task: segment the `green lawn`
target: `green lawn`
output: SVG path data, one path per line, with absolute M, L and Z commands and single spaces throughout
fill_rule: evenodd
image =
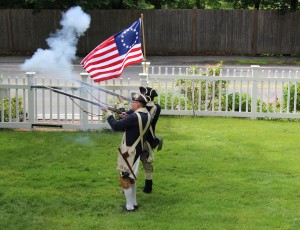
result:
M 290 60 L 277 60 L 279 61 L 271 60 L 266 60 L 262 58 L 261 60 L 242 60 L 234 62 L 235 64 L 248 65 L 264 65 L 283 66 L 287 65 L 298 66 L 300 65 L 300 61 Z M 228 64 L 232 63 L 229 61 L 227 62 L 223 62 L 227 64 Z
M 145 229 L 149 230 L 172 229 L 271 229 L 300 229 L 300 122 L 223 118 L 193 117 L 163 117 L 158 121 L 157 134 L 164 136 L 164 146 L 162 151 L 156 153 L 153 194 L 145 194 L 141 191 L 144 182 L 142 169 L 137 182 L 139 211 L 132 213 L 121 213 L 119 206 L 125 199 L 120 187 L 116 169 L 117 147 L 121 139 L 121 133 L 103 132 L 28 132 L 0 130 L 0 206 L 0 229 Z
M 234 65 L 238 66 L 242 65 L 243 66 L 247 65 L 248 66 L 252 65 L 269 66 L 300 66 L 300 59 L 296 57 L 295 58 L 291 58 L 274 60 L 262 57 L 257 58 L 255 57 L 248 57 L 250 58 L 246 59 L 241 58 L 240 60 L 236 60 L 228 58 L 224 60 L 222 60 L 222 65 Z M 211 65 L 216 65 L 220 63 L 220 61 L 218 60 L 211 60 L 207 61 L 199 61 L 198 64 Z

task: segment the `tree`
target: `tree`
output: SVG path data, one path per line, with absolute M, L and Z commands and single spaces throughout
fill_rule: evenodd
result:
M 294 11 L 298 9 L 299 9 L 299 5 L 297 1 L 298 0 L 277 0 L 273 2 L 270 0 L 268 0 L 266 6 L 266 8 L 270 9 L 274 9 L 280 14 L 284 14 L 290 11 Z
M 235 9 L 273 9 L 282 14 L 299 9 L 299 5 L 298 0 L 9 0 L 9 1 L 0 1 L 0 8 L 6 8 L 33 9 L 37 10 L 46 9 L 67 9 L 75 5 L 81 6 L 84 10 L 101 9 L 146 9 L 150 8 L 159 9 L 190 9 L 194 8 L 201 9 L 221 9 L 225 2 L 230 4 Z
M 223 1 L 232 3 L 234 9 L 248 9 L 252 8 L 259 9 L 270 9 L 275 10 L 280 14 L 284 14 L 288 12 L 289 11 L 294 11 L 300 8 L 297 0 L 225 0 Z
M 153 5 L 155 9 L 161 9 L 162 7 L 162 1 L 158 0 L 146 0 L 146 3 Z
M 259 9 L 261 2 L 261 0 L 255 0 L 254 3 L 254 7 L 255 9 Z
M 194 7 L 196 3 L 194 2 L 197 0 L 146 0 L 146 3 L 151 4 L 153 5 L 155 9 L 163 9 L 161 8 L 170 9 L 189 9 Z
M 196 0 L 196 8 L 200 9 L 201 7 L 201 0 Z
M 146 0 L 147 3 L 153 5 L 155 9 L 163 9 L 161 8 L 170 9 L 194 9 L 192 8 L 203 9 L 207 8 L 214 9 L 220 9 L 222 0 Z
M 291 0 L 291 4 L 290 2 L 291 7 L 290 10 L 293 11 L 297 10 L 298 1 L 296 0 Z
M 1 1 L 0 8 L 20 8 L 40 10 L 43 9 L 67 9 L 73 6 L 81 6 L 84 10 L 93 9 L 119 9 L 138 8 L 140 3 L 144 3 L 146 0 L 87 0 L 32 0 L 12 0 L 8 1 Z
M 250 7 L 254 7 L 255 9 L 259 9 L 260 7 L 260 3 L 261 5 L 262 0 L 226 0 L 224 1 L 232 3 L 234 8 L 237 9 L 249 9 Z

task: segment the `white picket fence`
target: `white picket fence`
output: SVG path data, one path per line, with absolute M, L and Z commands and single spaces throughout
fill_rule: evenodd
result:
M 231 117 L 247 117 L 252 119 L 261 118 L 300 118 L 300 99 L 297 92 L 300 78 L 298 69 L 279 71 L 275 69 L 265 69 L 258 66 L 252 66 L 248 68 L 223 68 L 219 74 L 217 69 L 202 68 L 176 67 L 147 67 L 145 72 L 140 74 L 139 80 L 121 78 L 104 82 L 100 84 L 94 84 L 86 73 L 82 73 L 77 81 L 48 78 L 37 78 L 34 73 L 29 72 L 22 78 L 0 78 L 0 128 L 14 128 L 31 130 L 37 128 L 49 127 L 80 130 L 87 130 L 109 128 L 100 107 L 77 99 L 72 100 L 67 96 L 52 91 L 44 86 L 49 86 L 70 94 L 96 102 L 100 101 L 114 107 L 118 104 L 117 97 L 107 94 L 103 89 L 128 97 L 134 92 L 138 92 L 138 88 L 141 84 L 150 86 L 158 91 L 159 95 L 157 99 L 162 108 L 162 115 L 224 116 Z M 87 87 L 81 82 L 90 84 L 94 87 Z
M 259 66 L 254 65 L 248 68 L 231 68 L 221 69 L 219 76 L 217 76 L 215 68 L 211 74 L 208 69 L 197 68 L 192 71 L 189 67 L 183 68 L 172 68 L 150 67 L 149 72 L 149 85 L 157 89 L 160 93 L 158 100 L 163 109 L 162 114 L 170 115 L 218 116 L 239 117 L 248 117 L 253 119 L 260 118 L 300 118 L 300 112 L 296 109 L 300 110 L 300 99 L 297 95 L 298 86 L 300 81 L 300 75 L 298 69 L 291 70 L 287 69 L 279 71 L 273 68 L 262 68 Z M 163 92 L 169 92 L 168 99 L 162 98 Z

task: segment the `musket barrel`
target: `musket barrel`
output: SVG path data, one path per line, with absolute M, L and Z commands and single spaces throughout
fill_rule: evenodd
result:
M 53 91 L 54 92 L 67 96 L 84 101 L 97 106 L 101 107 L 105 107 L 105 105 L 101 103 L 86 99 L 72 94 L 67 93 L 63 91 L 56 89 L 58 88 L 54 88 L 47 86 L 42 87 Z M 119 114 L 123 113 L 119 110 L 115 108 L 108 106 L 106 106 L 108 109 Z
M 79 80 L 75 80 L 78 82 L 91 88 L 97 89 L 111 95 L 122 98 L 123 99 L 129 101 L 131 101 L 131 98 L 127 97 L 121 95 L 110 91 L 102 88 L 98 86 L 95 86 L 85 82 Z

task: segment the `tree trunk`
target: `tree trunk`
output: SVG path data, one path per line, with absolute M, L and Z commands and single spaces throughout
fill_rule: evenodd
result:
M 196 0 L 196 8 L 199 9 L 201 8 L 201 0 Z
M 293 11 L 297 10 L 297 0 L 291 0 L 290 3 L 291 7 L 291 11 Z
M 255 0 L 254 7 L 254 8 L 259 10 L 260 5 L 261 1 L 262 0 Z

